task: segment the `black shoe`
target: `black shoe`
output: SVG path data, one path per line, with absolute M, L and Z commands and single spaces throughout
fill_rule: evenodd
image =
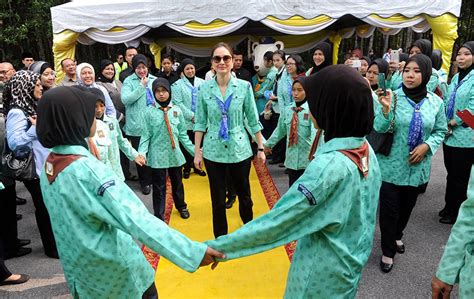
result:
M 449 215 L 449 213 L 447 209 L 445 208 L 444 208 L 437 214 L 441 217 L 445 217 Z
M 381 271 L 385 273 L 389 273 L 392 269 L 393 267 L 393 263 L 391 264 L 385 263 L 381 261 L 380 262 L 380 267 Z
M 443 217 L 439 220 L 440 223 L 447 224 L 454 224 L 456 221 L 457 217 L 451 215 L 447 215 Z
M 142 186 L 141 189 L 142 194 L 147 195 L 149 195 L 151 193 L 151 189 L 150 185 L 145 185 L 147 186 Z
M 406 253 L 405 252 L 405 246 L 404 244 L 400 245 L 396 244 L 396 252 L 400 254 Z
M 19 247 L 17 251 L 13 253 L 9 254 L 6 253 L 4 258 L 5 260 L 17 257 L 20 257 L 28 254 L 32 252 L 32 249 L 28 247 Z
M 278 165 L 279 168 L 284 168 L 284 166 L 285 168 L 284 163 L 281 163 L 279 164 Z
M 23 216 L 20 214 L 16 214 L 16 219 L 17 221 L 21 220 Z
M 25 200 L 27 199 L 21 198 L 17 196 L 16 199 L 16 205 L 22 205 L 26 204 L 27 201 Z
M 226 203 L 226 209 L 228 209 L 232 208 L 232 207 L 236 200 L 236 196 L 234 195 L 232 196 L 230 196 L 230 199 L 229 197 Z
M 29 276 L 24 274 L 19 274 L 20 276 L 20 278 L 16 280 L 12 280 L 6 281 L 5 280 L 0 282 L 0 286 L 11 285 L 15 285 L 24 283 L 28 281 L 29 280 Z
M 45 255 L 51 258 L 59 259 L 59 256 L 57 250 L 56 250 L 52 252 L 45 252 Z
M 181 218 L 186 219 L 188 219 L 190 216 L 190 214 L 187 208 L 186 208 L 179 210 L 179 211 Z
M 188 170 L 184 171 L 183 172 L 183 177 L 184 179 L 188 179 L 190 176 L 190 171 L 186 171 Z
M 31 240 L 27 239 L 18 239 L 18 246 L 22 247 L 30 244 L 31 242 Z
M 206 172 L 202 170 L 194 169 L 194 173 L 199 175 L 200 176 L 206 176 Z
M 285 174 L 289 174 L 290 172 L 290 171 L 287 167 L 284 172 Z
M 130 175 L 124 178 L 129 181 L 138 181 L 139 177 L 138 179 L 138 176 L 134 175 Z

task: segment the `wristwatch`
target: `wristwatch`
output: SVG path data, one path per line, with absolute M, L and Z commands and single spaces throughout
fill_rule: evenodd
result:
M 264 150 L 264 148 L 259 148 L 256 150 L 263 152 Z

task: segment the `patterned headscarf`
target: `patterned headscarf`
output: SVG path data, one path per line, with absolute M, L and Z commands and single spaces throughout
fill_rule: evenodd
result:
M 34 90 L 36 83 L 40 78 L 40 74 L 37 74 L 30 71 L 23 71 L 23 70 L 15 73 L 12 77 L 6 84 L 4 90 L 3 96 L 6 113 L 11 109 L 15 108 L 19 108 L 29 115 L 36 115 L 37 100 L 33 97 Z

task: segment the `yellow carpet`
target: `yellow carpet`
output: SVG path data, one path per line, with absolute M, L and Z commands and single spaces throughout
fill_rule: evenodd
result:
M 159 261 L 156 277 L 156 284 L 160 298 L 283 298 L 287 275 L 290 264 L 289 259 L 284 247 L 279 247 L 273 250 L 257 255 L 236 260 L 220 263 L 216 269 L 212 270 L 208 267 L 199 269 L 193 274 L 187 273 L 162 257 Z M 211 202 L 207 177 L 201 177 L 191 174 L 191 178 L 184 181 L 186 200 L 191 216 L 188 220 L 181 219 L 176 209 L 172 210 L 169 225 L 183 233 L 193 240 L 202 241 L 213 239 Z M 254 214 L 254 218 L 268 211 L 268 206 L 254 168 L 252 167 L 250 177 Z M 243 225 L 238 212 L 237 202 L 227 213 L 230 233 Z

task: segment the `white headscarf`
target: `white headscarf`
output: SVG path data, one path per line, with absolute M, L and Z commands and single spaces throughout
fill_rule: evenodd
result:
M 97 88 L 95 81 L 95 71 L 92 65 L 88 63 L 82 63 L 78 65 L 76 69 L 77 79 L 77 84 L 82 86 L 89 87 L 93 87 Z M 94 80 L 94 82 L 90 85 L 86 85 L 83 81 L 81 77 L 81 73 L 84 68 L 89 68 L 91 69 Z

